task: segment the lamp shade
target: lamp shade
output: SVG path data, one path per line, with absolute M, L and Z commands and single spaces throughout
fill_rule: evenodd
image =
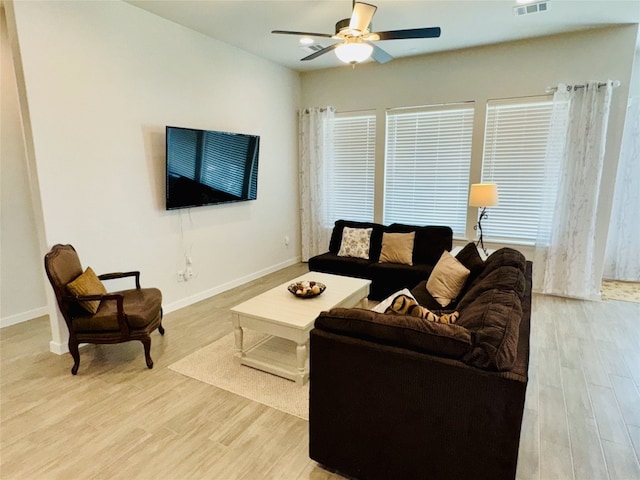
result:
M 338 46 L 335 50 L 336 56 L 343 62 L 352 64 L 361 62 L 369 58 L 373 50 L 372 46 L 366 43 L 360 42 L 350 42 Z
M 469 206 L 476 207 L 485 207 L 498 205 L 498 196 L 497 185 L 494 183 L 479 183 L 477 184 L 472 184 L 470 188 L 469 199 Z

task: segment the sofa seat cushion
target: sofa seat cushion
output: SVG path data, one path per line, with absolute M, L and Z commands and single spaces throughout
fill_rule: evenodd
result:
M 411 266 L 394 263 L 371 263 L 368 268 L 369 276 L 372 282 L 370 299 L 381 300 L 396 291 L 403 288 L 412 288 L 423 279 L 428 278 L 433 268 L 433 265 L 419 264 L 415 264 Z
M 494 289 L 482 292 L 466 309 L 461 310 L 457 325 L 472 331 L 472 340 L 473 346 L 462 361 L 480 368 L 502 371 L 509 370 L 516 359 L 519 336 L 519 330 L 522 313 L 522 308 L 519 296 L 513 291 L 508 291 Z
M 335 333 L 363 339 L 421 352 L 453 358 L 461 358 L 468 353 L 471 346 L 471 335 L 467 329 L 458 325 L 430 322 L 420 318 L 411 316 L 383 314 L 363 309 L 353 309 L 337 308 L 326 312 L 322 312 L 315 322 L 315 327 Z
M 413 264 L 419 264 L 435 265 L 439 259 L 444 250 L 451 250 L 453 234 L 451 228 L 446 226 L 417 226 L 395 223 L 386 227 L 385 232 L 392 233 L 403 233 L 416 232 L 413 250 Z
M 123 303 L 124 311 L 127 316 L 127 323 L 131 329 L 143 329 L 153 321 L 160 316 L 162 297 L 161 291 L 156 288 L 142 288 L 114 292 L 110 294 L 120 294 L 124 296 Z M 117 300 L 103 300 L 100 304 L 98 311 L 93 315 L 73 318 L 74 328 L 77 332 L 95 332 L 116 331 L 120 330 L 117 319 Z
M 418 303 L 423 306 L 431 310 L 443 310 L 442 306 L 439 303 L 429 292 L 426 287 L 427 281 L 426 279 L 419 282 L 415 287 L 411 289 L 411 293 Z M 449 310 L 451 308 L 455 308 L 457 302 L 453 301 L 449 306 L 448 305 L 446 310 Z
M 314 271 L 354 277 L 363 278 L 370 278 L 368 268 L 372 261 L 369 260 L 351 257 L 341 257 L 333 253 L 330 252 L 310 258 L 308 265 L 310 271 Z

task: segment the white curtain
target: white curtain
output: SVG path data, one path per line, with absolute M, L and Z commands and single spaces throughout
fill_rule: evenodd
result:
M 640 97 L 629 98 L 622 141 L 607 244 L 607 249 L 605 258 L 604 277 L 608 279 L 640 282 Z
M 554 96 L 554 114 L 552 118 L 551 139 L 547 157 L 549 164 L 547 172 L 557 171 L 557 179 L 547 177 L 550 182 L 543 210 L 550 221 L 548 227 L 540 228 L 534 260 L 535 269 L 534 278 L 536 290 L 542 293 L 588 299 L 595 299 L 599 297 L 601 279 L 596 276 L 593 263 L 596 223 L 596 215 L 604 157 L 609 112 L 613 85 L 609 80 L 604 86 L 599 87 L 597 82 L 592 82 L 581 88 L 560 84 Z
M 336 110 L 332 107 L 302 109 L 299 113 L 299 177 L 301 221 L 302 260 L 307 261 L 310 257 L 328 251 L 331 228 L 326 226 L 324 205 L 325 191 L 325 166 L 331 153 L 333 120 Z

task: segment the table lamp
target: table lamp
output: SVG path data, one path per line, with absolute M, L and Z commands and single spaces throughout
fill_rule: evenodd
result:
M 476 207 L 482 207 L 482 209 L 476 226 L 473 228 L 479 232 L 479 237 L 477 245 L 480 245 L 486 256 L 489 255 L 484 245 L 481 223 L 481 219 L 488 217 L 486 210 L 487 207 L 498 205 L 498 196 L 497 185 L 494 183 L 479 183 L 470 185 L 469 202 L 469 206 Z

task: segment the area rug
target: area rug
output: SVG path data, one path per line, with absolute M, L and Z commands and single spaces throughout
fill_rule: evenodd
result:
M 301 386 L 291 381 L 245 366 L 236 363 L 233 356 L 235 345 L 234 336 L 232 332 L 211 344 L 170 365 L 170 369 L 184 375 L 236 394 L 292 415 L 308 420 L 309 383 Z M 245 329 L 244 336 L 244 345 L 252 345 L 263 339 L 264 335 Z
M 640 302 L 640 283 L 617 281 L 603 281 L 601 288 L 601 296 L 602 300 L 620 300 L 634 302 Z

